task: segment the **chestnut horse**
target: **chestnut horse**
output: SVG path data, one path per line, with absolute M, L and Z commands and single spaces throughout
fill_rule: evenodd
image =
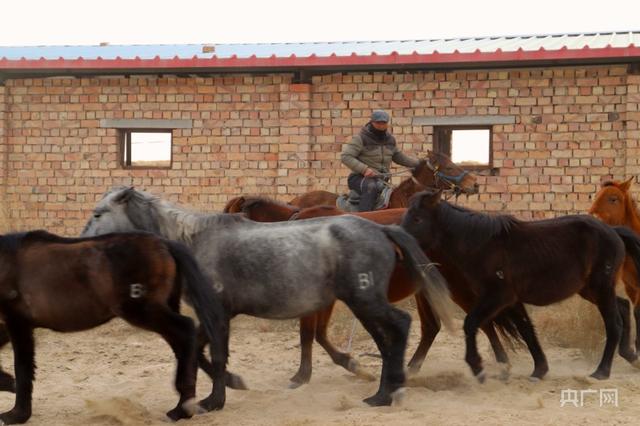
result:
M 426 159 L 421 160 L 419 165 L 412 172 L 412 176 L 404 180 L 392 191 L 387 208 L 399 208 L 408 206 L 410 197 L 417 192 L 429 188 L 451 190 L 457 195 L 461 193 L 468 194 L 477 194 L 479 189 L 476 177 L 451 161 L 449 157 L 441 153 L 428 151 Z M 302 208 L 323 205 L 336 206 L 338 195 L 327 191 L 319 190 L 309 192 L 294 198 L 289 204 Z
M 623 225 L 632 229 L 636 234 L 640 234 L 640 217 L 636 204 L 629 192 L 633 178 L 623 181 L 608 181 L 603 183 L 600 191 L 596 194 L 594 202 L 589 211 L 590 214 L 594 215 L 609 225 Z M 626 292 L 634 306 L 634 314 L 636 326 L 636 336 L 635 343 L 636 351 L 640 351 L 640 280 L 634 262 L 627 255 L 625 259 L 622 279 Z M 629 318 L 629 306 L 627 301 L 622 308 L 623 320 Z
M 356 362 L 348 354 L 338 351 L 327 339 L 328 324 L 332 314 L 333 304 L 326 309 L 300 319 L 301 359 L 299 371 L 291 378 L 292 386 L 298 386 L 310 380 L 312 367 L 312 345 L 314 338 L 327 352 L 335 363 L 356 374 L 360 374 Z M 440 328 L 440 324 L 435 318 L 427 301 L 416 289 L 404 267 L 399 263 L 393 272 L 388 289 L 388 300 L 396 303 L 414 294 L 421 323 L 421 340 L 408 365 L 410 373 L 416 373 L 420 368 Z M 242 196 L 230 200 L 225 208 L 225 213 L 242 213 L 252 220 L 264 222 L 273 222 L 289 220 L 306 219 L 323 216 L 341 215 L 346 213 L 332 206 L 319 206 L 302 209 L 262 197 L 250 197 Z M 515 326 L 506 315 L 496 319 L 493 324 L 487 324 L 482 327 L 489 339 L 497 361 L 501 364 L 504 379 L 508 373 L 508 357 L 496 333 L 494 326 L 507 338 L 519 340 Z M 464 311 L 469 311 L 475 302 L 475 297 L 465 279 L 453 268 L 440 268 L 440 271 L 447 280 L 452 298 Z M 353 214 L 380 224 L 399 224 L 406 209 L 396 208 Z

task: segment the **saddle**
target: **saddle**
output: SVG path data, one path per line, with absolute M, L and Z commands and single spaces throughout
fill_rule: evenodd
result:
M 339 195 L 336 201 L 336 207 L 346 212 L 359 212 L 360 193 L 354 190 L 350 190 L 348 194 Z M 388 207 L 390 198 L 393 188 L 385 186 L 378 197 L 374 210 L 384 209 Z

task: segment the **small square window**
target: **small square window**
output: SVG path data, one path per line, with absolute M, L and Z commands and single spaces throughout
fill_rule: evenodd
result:
M 123 129 L 121 132 L 121 144 L 122 162 L 125 168 L 170 168 L 172 161 L 172 130 L 137 130 Z
M 469 126 L 459 127 L 439 126 L 434 129 L 434 149 L 449 156 L 453 162 L 465 168 L 472 169 L 486 169 L 492 167 L 492 161 L 491 128 L 484 126 Z

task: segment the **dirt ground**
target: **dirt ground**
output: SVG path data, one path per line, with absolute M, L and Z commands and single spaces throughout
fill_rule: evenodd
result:
M 552 343 L 558 338 L 547 310 L 534 312 L 534 323 L 545 325 L 540 332 L 551 369 L 545 381 L 532 382 L 527 378 L 533 367 L 525 349 L 510 354 L 512 361 L 511 377 L 506 383 L 498 379 L 498 371 L 484 335 L 478 338 L 489 376 L 485 384 L 476 383 L 463 360 L 464 350 L 462 332 L 439 334 L 420 373 L 408 381 L 405 396 L 400 406 L 369 408 L 360 400 L 375 393 L 378 383 L 357 378 L 334 364 L 318 345 L 314 345 L 314 371 L 311 383 L 296 389 L 288 389 L 288 379 L 296 371 L 299 358 L 297 321 L 276 322 L 246 317 L 234 318 L 232 329 L 230 369 L 244 377 L 251 391 L 228 390 L 225 410 L 199 415 L 178 424 L 195 425 L 235 424 L 240 425 L 415 425 L 520 424 L 552 425 L 565 424 L 637 424 L 640 414 L 640 372 L 617 356 L 610 380 L 600 382 L 586 377 L 595 369 L 602 347 L 601 331 L 589 323 L 569 327 L 568 335 L 598 336 L 593 350 Z M 170 349 L 157 335 L 134 328 L 119 320 L 87 332 L 63 334 L 42 330 L 37 331 L 37 369 L 31 425 L 158 425 L 171 423 L 163 414 L 178 400 L 172 385 L 175 364 Z M 375 346 L 359 324 L 355 328 L 352 351 L 358 361 L 378 375 L 381 360 L 364 354 L 376 352 Z M 341 348 L 346 347 L 353 322 L 347 309 L 339 306 L 331 333 L 332 340 Z M 566 392 L 566 406 L 561 406 L 563 391 L 574 390 L 583 397 L 582 406 L 576 407 Z M 197 397 L 207 396 L 210 390 L 210 380 L 200 373 Z M 418 323 L 413 321 L 407 359 L 418 342 Z M 599 400 L 608 390 L 617 390 L 618 406 Z M 13 394 L 3 393 L 0 397 L 1 410 L 9 409 L 13 403 Z M 5 368 L 12 369 L 12 354 L 7 347 L 0 355 Z M 411 303 L 400 305 L 414 314 Z M 461 316 L 456 321 L 457 328 L 461 329 Z

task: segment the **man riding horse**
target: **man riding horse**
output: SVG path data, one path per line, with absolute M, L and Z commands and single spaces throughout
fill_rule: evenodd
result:
M 354 190 L 360 194 L 359 211 L 373 211 L 378 197 L 383 189 L 392 162 L 408 167 L 415 167 L 419 166 L 419 160 L 402 153 L 397 146 L 395 138 L 388 130 L 389 114 L 382 110 L 374 110 L 369 122 L 347 143 L 343 147 L 341 155 L 341 162 L 353 171 L 348 177 L 348 188 Z

